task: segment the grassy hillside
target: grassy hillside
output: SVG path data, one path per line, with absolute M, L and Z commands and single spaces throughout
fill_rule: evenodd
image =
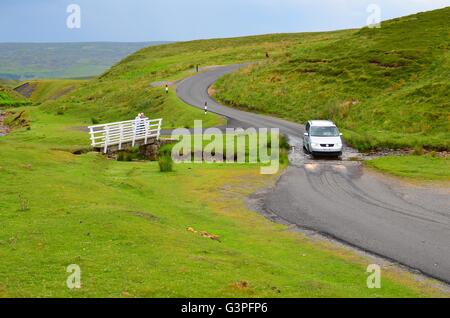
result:
M 160 44 L 162 42 L 149 42 L 147 43 L 0 43 L 0 78 L 19 80 L 39 78 L 76 78 L 96 76 L 101 74 L 113 65 L 130 54 L 144 47 Z
M 415 15 L 384 22 L 381 29 L 363 29 L 340 33 L 339 35 L 306 41 L 286 47 L 282 54 L 275 53 L 268 59 L 222 79 L 216 86 L 218 99 L 234 106 L 302 122 L 316 118 L 333 119 L 345 130 L 345 137 L 354 145 L 363 150 L 379 147 L 413 147 L 418 145 L 436 149 L 450 149 L 450 52 L 450 8 Z
M 38 80 L 28 81 L 23 83 L 19 86 L 14 89 L 18 92 L 23 95 L 35 104 L 50 100 L 56 100 L 65 95 L 75 90 L 84 84 L 88 82 L 87 80 L 68 80 L 58 79 L 54 80 L 48 79 Z
M 281 55 L 288 47 L 302 42 L 337 37 L 341 32 L 326 34 L 276 35 L 230 39 L 198 41 L 166 45 L 146 48 L 132 55 L 113 67 L 101 77 L 93 80 L 56 102 L 47 102 L 42 109 L 55 113 L 63 106 L 66 114 L 75 114 L 84 119 L 96 118 L 100 121 L 112 121 L 133 118 L 136 113 L 144 112 L 151 117 L 164 117 L 167 127 L 177 127 L 192 126 L 194 119 L 204 119 L 204 126 L 223 125 L 223 120 L 219 117 L 211 114 L 205 120 L 203 112 L 176 101 L 173 95 L 166 96 L 163 88 L 151 86 L 151 83 L 161 81 L 175 81 L 194 74 L 194 68 L 197 63 L 201 66 L 219 65 L 264 59 L 267 51 Z
M 0 86 L 13 89 L 13 88 L 17 87 L 20 83 L 21 82 L 16 80 L 2 79 L 0 77 Z
M 6 108 L 13 107 L 22 106 L 30 104 L 30 101 L 29 101 L 19 94 L 18 94 L 11 89 L 6 87 L 0 86 L 0 107 Z

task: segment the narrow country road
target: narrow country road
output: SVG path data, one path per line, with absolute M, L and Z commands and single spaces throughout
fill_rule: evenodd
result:
M 258 115 L 233 109 L 219 104 L 208 95 L 208 88 L 223 75 L 236 70 L 243 65 L 219 67 L 184 80 L 178 84 L 177 93 L 180 98 L 192 106 L 203 108 L 206 100 L 210 111 L 227 117 L 231 127 L 279 128 L 287 136 L 294 150 L 290 156 L 291 164 L 279 179 L 274 190 L 265 198 L 265 210 L 286 221 L 336 238 L 349 244 L 393 260 L 431 276 L 450 283 L 450 190 L 406 185 L 398 181 L 366 171 L 360 163 L 346 160 L 346 155 L 355 153 L 347 147 L 342 161 L 332 160 L 314 160 L 302 153 L 303 126 L 273 117 Z
M 177 86 L 177 95 L 185 102 L 193 106 L 203 109 L 206 101 L 208 104 L 208 111 L 224 116 L 228 118 L 230 127 L 236 127 L 246 128 L 250 127 L 261 128 L 279 128 L 284 134 L 298 138 L 303 134 L 304 126 L 297 124 L 267 116 L 254 114 L 233 109 L 222 105 L 214 101 L 208 94 L 208 88 L 223 75 L 239 69 L 243 65 L 233 65 L 225 67 L 218 67 L 182 81 Z

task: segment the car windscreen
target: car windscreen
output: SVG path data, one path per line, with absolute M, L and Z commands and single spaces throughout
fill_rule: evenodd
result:
M 339 132 L 339 130 L 335 127 L 311 127 L 310 131 L 310 135 L 316 137 L 336 137 L 340 135 Z

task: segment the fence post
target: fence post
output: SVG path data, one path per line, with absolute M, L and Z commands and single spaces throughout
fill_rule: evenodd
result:
M 123 124 L 119 124 L 119 131 L 120 135 L 119 140 L 119 150 L 123 149 L 122 148 L 123 136 Z
M 105 139 L 104 152 L 106 155 L 107 151 L 109 142 L 109 126 L 105 126 Z
M 92 147 L 95 147 L 95 140 L 94 131 L 93 127 L 89 127 L 91 139 L 91 143 Z
M 145 140 L 144 145 L 146 145 L 148 140 L 149 131 L 149 127 L 150 123 L 148 119 L 145 119 L 144 123 L 145 125 Z
M 137 130 L 138 129 L 137 124 L 138 124 L 136 120 L 133 123 L 133 132 L 132 147 L 136 146 L 135 145 Z
M 158 126 L 157 139 L 159 142 L 160 138 L 160 135 L 162 123 L 162 119 L 159 119 Z

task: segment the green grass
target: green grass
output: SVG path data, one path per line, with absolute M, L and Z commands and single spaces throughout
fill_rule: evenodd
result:
M 0 86 L 6 87 L 12 89 L 16 87 L 20 84 L 20 81 L 16 80 L 12 80 L 0 78 Z
M 450 72 L 450 35 L 448 31 L 450 16 L 450 7 L 443 9 L 392 20 L 383 23 L 381 29 L 362 29 L 327 34 L 287 46 L 281 54 L 273 54 L 270 58 L 221 79 L 216 86 L 216 97 L 227 104 L 257 112 L 270 114 L 303 123 L 311 119 L 333 119 L 343 130 L 347 141 L 361 150 L 380 148 L 404 148 L 420 146 L 438 150 L 450 149 L 450 83 L 448 79 Z
M 382 290 L 369 290 L 366 286 L 366 270 L 369 260 L 326 243 L 314 242 L 300 234 L 287 231 L 285 226 L 275 224 L 245 207 L 245 196 L 273 182 L 273 178 L 260 175 L 258 165 L 198 164 L 175 165 L 172 173 L 160 173 L 157 162 L 118 162 L 93 153 L 76 156 L 67 151 L 86 144 L 87 134 L 75 129 L 80 125 L 79 118 L 49 114 L 34 107 L 28 109 L 32 130 L 19 129 L 0 140 L 0 192 L 3 196 L 0 205 L 0 297 L 413 297 L 444 296 L 425 281 L 421 283 L 391 268 L 383 269 Z M 66 266 L 77 263 L 82 269 L 82 289 L 70 291 L 65 285 L 67 277 Z M 201 231 L 220 236 L 220 242 L 200 236 Z M 190 227 L 199 232 L 186 231 Z
M 62 80 L 57 79 L 57 80 L 44 79 L 42 80 L 34 80 L 26 82 L 33 87 L 33 91 L 29 99 L 34 103 L 37 104 L 50 100 L 56 100 L 65 95 L 76 89 L 87 82 L 87 80 Z
M 446 181 L 450 180 L 450 158 L 443 158 L 433 157 L 428 155 L 424 156 L 416 156 L 413 155 L 409 156 L 396 156 L 380 158 L 373 160 L 367 161 L 366 165 L 397 176 L 402 177 L 419 180 L 434 181 Z
M 11 107 L 17 107 L 27 105 L 31 104 L 29 103 L 31 102 L 25 99 L 21 96 L 13 91 L 12 89 L 5 87 L 0 86 L 0 107 L 8 108 Z
M 168 155 L 163 155 L 159 157 L 159 161 L 158 161 L 160 172 L 172 172 L 173 170 L 173 161 L 171 156 L 170 154 Z

